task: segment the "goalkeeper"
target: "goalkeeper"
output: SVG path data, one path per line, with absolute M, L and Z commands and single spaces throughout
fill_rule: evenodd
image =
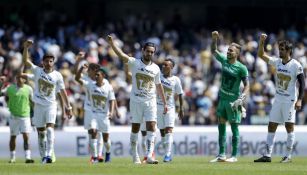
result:
M 217 41 L 219 37 L 219 33 L 215 30 L 212 34 L 212 43 L 211 48 L 212 52 L 215 57 L 222 65 L 222 74 L 221 85 L 219 93 L 219 102 L 217 107 L 218 127 L 219 134 L 218 138 L 219 148 L 219 153 L 216 158 L 209 162 L 237 162 L 237 158 L 239 138 L 239 131 L 238 126 L 241 121 L 241 117 L 245 117 L 245 110 L 243 106 L 244 101 L 249 90 L 248 71 L 245 65 L 244 65 L 238 61 L 240 54 L 241 46 L 235 43 L 231 43 L 229 47 L 227 52 L 227 56 L 221 54 L 217 49 Z M 226 159 L 226 153 L 225 155 L 226 145 L 226 121 L 230 122 L 232 133 L 232 153 L 230 158 Z M 244 86 L 242 94 L 240 96 L 240 86 L 242 80 Z

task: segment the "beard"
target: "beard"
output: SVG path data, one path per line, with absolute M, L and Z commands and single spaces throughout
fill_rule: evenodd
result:
M 149 56 L 144 56 L 144 58 L 143 56 L 144 60 L 148 62 L 151 61 L 151 57 Z

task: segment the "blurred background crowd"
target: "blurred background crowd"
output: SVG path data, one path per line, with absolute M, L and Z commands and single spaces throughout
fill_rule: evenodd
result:
M 109 80 L 115 90 L 120 118 L 114 117 L 111 122 L 115 125 L 128 125 L 130 119 L 129 108 L 129 96 L 131 88 L 131 83 L 125 76 L 123 64 L 114 53 L 105 40 L 106 35 L 111 34 L 115 37 L 115 41 L 125 52 L 134 57 L 141 58 L 141 48 L 143 43 L 149 41 L 155 43 L 158 49 L 154 61 L 159 65 L 165 58 L 171 58 L 177 63 L 172 73 L 181 79 L 184 92 L 184 106 L 185 116 L 183 120 L 177 121 L 178 125 L 211 125 L 217 123 L 215 112 L 217 104 L 221 73 L 221 66 L 212 55 L 210 49 L 212 30 L 218 30 L 221 36 L 218 46 L 220 51 L 226 54 L 230 42 L 237 42 L 243 47 L 239 60 L 249 68 L 250 94 L 246 104 L 247 110 L 247 117 L 242 120 L 242 124 L 268 124 L 268 116 L 275 94 L 273 69 L 257 56 L 258 39 L 261 32 L 265 32 L 269 35 L 266 50 L 269 54 L 278 58 L 278 49 L 277 40 L 287 39 L 294 43 L 293 58 L 298 60 L 307 72 L 307 18 L 303 16 L 303 22 L 296 25 L 297 20 L 286 26 L 274 26 L 274 23 L 265 25 L 273 25 L 270 31 L 270 26 L 250 27 L 242 28 L 240 21 L 231 25 L 218 25 L 214 28 L 215 22 L 202 23 L 201 21 L 195 25 L 195 21 L 186 22 L 185 13 L 175 8 L 170 16 L 164 16 L 155 11 L 153 13 L 125 11 L 125 15 L 119 15 L 115 18 L 112 13 L 107 13 L 100 19 L 98 15 L 103 12 L 93 12 L 97 7 L 93 6 L 77 15 L 79 19 L 73 20 L 64 11 L 55 9 L 50 1 L 44 1 L 41 9 L 29 12 L 26 5 L 13 6 L 6 11 L 5 18 L 0 19 L 0 72 L 7 77 L 8 82 L 14 82 L 14 75 L 22 63 L 22 43 L 27 39 L 34 39 L 34 45 L 30 50 L 32 60 L 36 65 L 40 65 L 44 54 L 48 52 L 56 56 L 56 63 L 55 68 L 62 73 L 65 83 L 70 102 L 72 103 L 75 115 L 71 121 L 61 122 L 61 111 L 58 112 L 58 127 L 83 125 L 83 110 L 84 88 L 80 87 L 74 80 L 73 69 L 76 54 L 80 51 L 86 52 L 85 60 L 99 64 L 109 69 Z M 305 93 L 303 109 L 297 112 L 297 124 L 307 124 L 307 91 Z M 0 101 L 0 125 L 6 125 L 9 114 L 7 110 L 5 100 L 1 96 Z M 216 18 L 219 23 L 223 23 L 221 15 Z M 7 4 L 0 4 L 0 9 Z M 89 13 L 86 17 L 82 16 L 85 13 Z M 104 9 L 108 5 L 104 4 Z

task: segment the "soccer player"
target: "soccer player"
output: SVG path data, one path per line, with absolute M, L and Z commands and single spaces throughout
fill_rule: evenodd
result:
M 24 142 L 25 158 L 25 163 L 34 163 L 34 159 L 31 159 L 31 154 L 29 140 L 29 134 L 31 131 L 30 107 L 31 103 L 31 99 L 33 92 L 32 88 L 25 84 L 25 79 L 20 76 L 20 72 L 16 77 L 16 83 L 12 84 L 8 87 L 6 91 L 6 95 L 8 102 L 8 106 L 11 116 L 9 121 L 10 131 L 11 136 L 10 139 L 10 159 L 9 163 L 16 163 L 16 150 L 15 152 L 16 144 L 16 138 L 19 133 L 22 133 Z
M 266 152 L 263 156 L 258 159 L 254 160 L 254 162 L 271 162 L 271 157 L 274 145 L 275 135 L 276 130 L 279 124 L 284 124 L 287 132 L 287 150 L 285 155 L 280 162 L 283 163 L 291 162 L 291 157 L 293 146 L 295 140 L 294 127 L 296 114 L 296 110 L 300 110 L 302 106 L 302 101 L 304 94 L 304 89 L 305 85 L 303 69 L 300 63 L 296 60 L 291 58 L 292 50 L 292 45 L 289 41 L 283 40 L 278 43 L 279 51 L 279 58 L 274 58 L 267 55 L 264 51 L 264 43 L 267 37 L 267 34 L 261 34 L 259 44 L 258 52 L 258 56 L 264 60 L 267 63 L 272 66 L 276 68 L 275 79 L 276 93 L 274 102 L 270 113 L 269 120 L 267 139 L 266 148 L 267 146 Z M 296 85 L 297 79 L 299 83 L 298 94 L 297 96 L 297 89 Z
M 161 97 L 163 101 L 164 113 L 168 112 L 167 111 L 166 101 L 164 95 L 163 89 L 160 78 L 160 70 L 158 66 L 154 63 L 152 61 L 156 48 L 154 44 L 149 42 L 144 45 L 142 49 L 142 58 L 138 59 L 130 57 L 114 44 L 113 39 L 111 35 L 106 38 L 109 44 L 117 55 L 124 63 L 128 63 L 129 68 L 132 74 L 132 91 L 130 95 L 130 110 L 132 117 L 132 126 L 130 138 L 130 142 L 132 153 L 133 161 L 136 165 L 141 163 L 138 153 L 137 149 L 138 141 L 138 133 L 140 129 L 140 125 L 143 121 L 143 118 L 146 122 L 147 138 L 147 164 L 156 164 L 159 162 L 153 158 L 152 154 L 154 150 L 155 132 L 155 127 L 157 119 L 156 90 Z
M 90 105 L 88 110 L 90 110 L 92 114 L 91 117 L 91 123 L 95 122 L 97 126 L 93 129 L 94 125 L 90 130 L 91 132 L 91 151 L 93 159 L 91 163 L 97 163 L 98 161 L 97 138 L 97 134 L 96 129 L 102 132 L 103 139 L 105 148 L 106 149 L 105 162 L 110 162 L 110 154 L 111 142 L 109 138 L 110 122 L 110 118 L 113 116 L 115 103 L 115 97 L 114 92 L 112 87 L 109 83 L 105 83 L 103 79 L 107 76 L 107 72 L 105 68 L 100 68 L 96 73 L 96 77 L 95 82 L 90 81 L 80 80 L 82 71 L 87 66 L 82 66 L 79 70 L 76 75 L 76 79 L 80 84 L 85 86 L 88 94 Z
M 62 98 L 63 98 L 65 106 L 65 111 L 68 118 L 72 118 L 72 108 L 69 103 L 67 95 L 65 89 L 63 78 L 61 74 L 53 68 L 55 62 L 54 61 L 55 57 L 48 53 L 43 56 L 43 69 L 35 65 L 28 59 L 29 55 L 28 50 L 30 48 L 34 41 L 28 40 L 24 42 L 23 61 L 24 65 L 30 66 L 33 72 L 34 76 L 34 89 L 33 100 L 35 104 L 34 109 L 33 123 L 37 128 L 39 135 L 38 137 L 39 149 L 42 154 L 45 155 L 42 160 L 42 163 L 52 163 L 52 153 L 54 149 L 54 126 L 56 118 L 57 107 L 56 102 L 56 98 L 57 90 L 59 90 Z M 47 141 L 45 145 L 44 143 L 45 137 Z
M 159 98 L 158 97 L 157 106 L 157 113 L 158 119 L 157 126 L 160 130 L 161 138 L 162 138 L 162 142 L 165 146 L 165 155 L 163 160 L 164 162 L 168 162 L 172 161 L 172 156 L 171 154 L 173 142 L 173 129 L 175 125 L 175 97 L 178 96 L 179 100 L 179 111 L 178 115 L 179 119 L 182 119 L 184 115 L 183 110 L 183 103 L 182 96 L 183 92 L 180 79 L 176 76 L 172 75 L 172 70 L 175 65 L 175 62 L 171 59 L 167 58 L 163 63 L 162 69 L 161 82 L 163 86 L 165 96 L 166 96 L 167 105 L 168 109 L 167 113 L 163 114 L 163 101 Z
M 219 102 L 217 107 L 218 127 L 219 134 L 218 138 L 219 148 L 219 153 L 217 157 L 209 162 L 237 162 L 237 158 L 239 139 L 239 130 L 238 126 L 241 121 L 241 117 L 242 113 L 243 103 L 249 91 L 249 87 L 248 72 L 246 66 L 239 62 L 238 59 L 240 55 L 241 46 L 235 43 L 231 43 L 229 47 L 227 52 L 227 56 L 221 54 L 218 50 L 217 45 L 217 41 L 219 37 L 219 33 L 215 30 L 212 34 L 212 43 L 211 48 L 212 52 L 215 57 L 222 65 L 222 79 L 221 86 L 219 92 Z M 232 153 L 230 158 L 226 159 L 226 153 L 225 155 L 226 145 L 226 121 L 230 122 L 232 133 Z M 242 94 L 240 94 L 240 85 L 242 81 L 244 86 Z

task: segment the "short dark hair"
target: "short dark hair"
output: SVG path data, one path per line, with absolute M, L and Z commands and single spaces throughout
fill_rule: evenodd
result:
M 50 53 L 46 53 L 43 57 L 43 61 L 44 60 L 47 58 L 53 58 L 53 61 L 55 59 L 54 55 Z
M 170 61 L 171 62 L 173 67 L 175 66 L 175 64 L 174 60 L 170 58 L 166 58 L 165 61 Z
M 89 65 L 89 69 L 97 71 L 100 69 L 100 65 L 95 63 L 90 63 Z
M 290 41 L 286 40 L 282 40 L 278 42 L 278 47 L 285 46 L 285 48 L 288 52 L 290 49 L 290 55 L 292 55 L 293 47 L 293 45 Z
M 156 45 L 154 43 L 150 42 L 146 42 L 143 46 L 144 51 L 146 48 L 147 47 L 154 47 L 154 48 L 156 52 Z

